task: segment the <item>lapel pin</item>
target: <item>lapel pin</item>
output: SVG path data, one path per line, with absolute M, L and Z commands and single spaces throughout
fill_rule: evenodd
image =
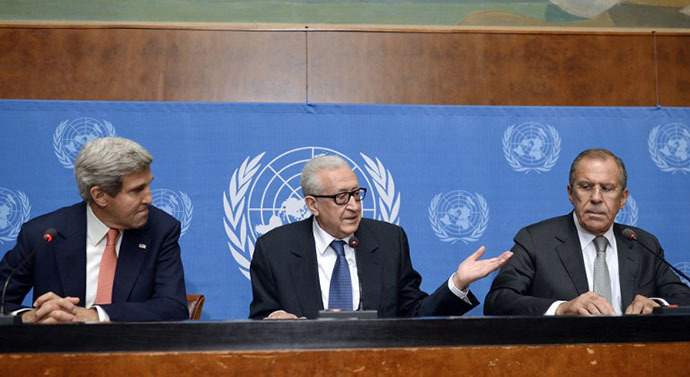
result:
M 145 249 L 144 250 L 148 247 L 146 246 L 148 245 L 141 243 L 137 246 L 141 249 Z

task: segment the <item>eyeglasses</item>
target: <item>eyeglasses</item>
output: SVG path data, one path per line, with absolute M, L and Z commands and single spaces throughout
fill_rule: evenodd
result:
M 317 198 L 332 198 L 337 205 L 344 205 L 350 202 L 350 198 L 354 197 L 357 202 L 362 201 L 366 196 L 367 188 L 359 188 L 349 192 L 343 192 L 333 195 L 308 195 Z
M 585 193 L 591 194 L 598 188 L 600 192 L 604 195 L 614 195 L 618 191 L 618 187 L 616 185 L 608 184 L 603 184 L 603 185 L 586 182 L 580 182 L 575 185 L 578 190 Z

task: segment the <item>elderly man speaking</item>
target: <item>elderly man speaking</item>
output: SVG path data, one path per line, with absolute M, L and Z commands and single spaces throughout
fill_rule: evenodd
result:
M 513 254 L 508 251 L 495 258 L 479 260 L 486 250 L 483 246 L 461 263 L 453 275 L 431 295 L 420 290 L 421 276 L 412 267 L 406 234 L 402 228 L 385 222 L 363 218 L 361 201 L 368 191 L 359 185 L 356 175 L 346 162 L 337 155 L 316 156 L 304 166 L 301 176 L 301 184 L 306 204 L 313 216 L 308 219 L 276 228 L 257 240 L 250 269 L 253 295 L 249 317 L 255 319 L 275 319 L 316 318 L 320 309 L 353 310 L 376 310 L 379 317 L 400 317 L 461 315 L 477 305 L 478 301 L 469 290 L 470 283 L 501 267 Z M 350 242 L 354 236 L 357 240 L 358 246 Z

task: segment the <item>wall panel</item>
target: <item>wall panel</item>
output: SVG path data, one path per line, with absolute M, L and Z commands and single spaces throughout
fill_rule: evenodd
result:
M 0 98 L 162 101 L 235 101 L 299 102 L 305 99 L 305 62 L 303 33 L 274 33 L 214 31 L 135 29 L 9 29 L 0 29 L 0 71 Z
M 651 106 L 659 103 L 665 106 L 688 106 L 690 102 L 690 35 L 675 33 L 655 36 L 650 32 L 467 31 L 393 31 L 301 30 L 296 28 L 281 30 L 214 30 L 153 27 L 148 28 L 5 25 L 0 31 L 0 98 L 35 99 L 171 101 L 303 102 L 426 104 L 616 106 Z
M 330 32 L 310 34 L 310 89 L 309 98 L 315 102 L 502 105 L 575 105 L 580 106 L 603 105 L 646 106 L 654 104 L 654 56 L 652 38 L 644 35 L 587 35 L 472 33 L 403 33 Z
M 657 37 L 659 91 L 660 103 L 666 106 L 690 106 L 690 35 L 666 35 Z

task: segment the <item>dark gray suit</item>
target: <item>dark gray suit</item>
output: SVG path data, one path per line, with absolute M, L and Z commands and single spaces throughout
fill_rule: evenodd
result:
M 572 212 L 570 214 L 546 220 L 521 229 L 514 238 L 513 257 L 507 262 L 493 281 L 484 306 L 484 315 L 543 315 L 555 300 L 570 301 L 589 290 L 582 251 Z M 663 257 L 664 253 L 656 237 L 641 229 L 614 223 L 613 230 L 617 245 L 621 294 L 622 312 L 631 303 L 637 294 L 649 297 L 663 298 L 671 304 L 690 305 L 690 291 L 668 267 L 660 262 L 639 244 L 625 239 L 622 235 L 623 228 L 632 228 L 640 241 Z
M 411 265 L 407 238 L 402 228 L 380 221 L 363 218 L 355 235 L 360 240 L 356 253 L 358 272 L 362 289 L 362 307 L 366 310 L 378 310 L 378 317 L 393 317 L 462 315 L 479 303 L 472 293 L 467 294 L 472 306 L 460 299 L 449 290 L 446 280 L 431 296 L 420 290 L 421 277 Z M 250 269 L 253 296 L 249 318 L 260 319 L 280 309 L 301 317 L 315 318 L 323 307 L 313 233 L 311 218 L 274 229 L 257 240 Z

